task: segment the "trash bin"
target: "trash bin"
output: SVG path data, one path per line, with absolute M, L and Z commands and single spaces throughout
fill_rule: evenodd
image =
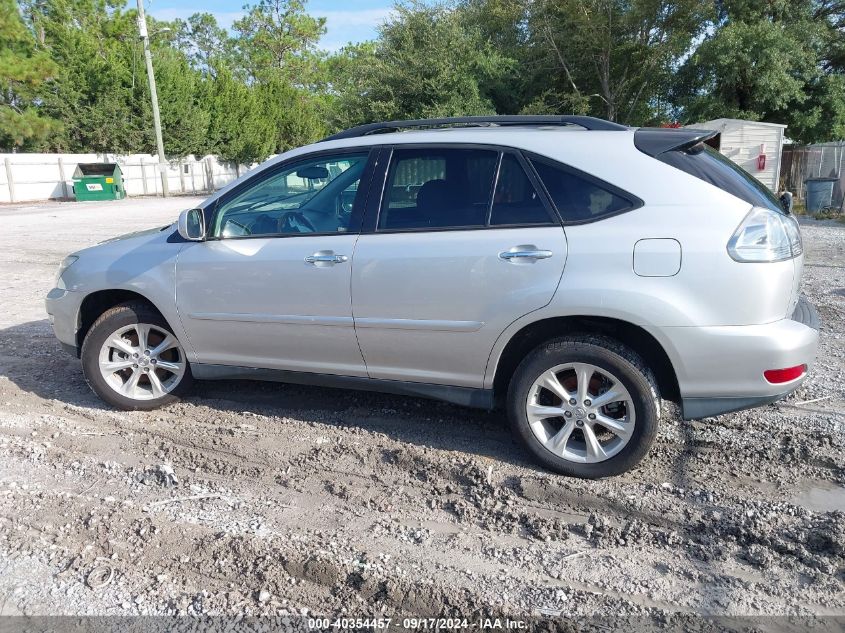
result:
M 822 177 L 820 178 L 813 178 L 805 180 L 806 192 L 806 209 L 809 214 L 818 214 L 826 207 L 833 206 L 833 194 L 838 178 L 828 177 Z
M 73 175 L 74 183 L 73 188 L 76 199 L 80 201 L 103 200 L 118 200 L 125 197 L 125 191 L 122 179 L 122 171 L 117 163 L 79 163 Z

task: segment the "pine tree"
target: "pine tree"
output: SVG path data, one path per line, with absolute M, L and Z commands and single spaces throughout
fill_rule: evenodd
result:
M 35 40 L 24 23 L 14 0 L 0 0 L 0 150 L 8 151 L 20 148 L 36 148 L 45 144 L 51 133 L 59 127 L 56 121 L 40 116 L 36 108 L 45 89 L 56 72 L 56 67 L 47 53 L 36 49 Z

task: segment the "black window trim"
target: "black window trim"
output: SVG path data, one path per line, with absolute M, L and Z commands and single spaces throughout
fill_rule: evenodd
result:
M 552 157 L 525 150 L 522 150 L 523 157 L 530 166 L 530 172 L 540 184 L 543 193 L 560 219 L 563 226 L 574 226 L 588 224 L 633 211 L 644 206 L 645 202 L 637 196 L 631 193 L 588 173 L 560 161 Z M 610 212 L 605 213 L 589 218 L 574 220 L 566 220 L 558 209 L 536 170 L 532 160 L 537 160 L 552 164 L 557 168 L 576 177 L 595 185 L 628 202 L 629 206 Z
M 521 228 L 543 228 L 561 226 L 561 220 L 547 193 L 541 184 L 529 162 L 523 156 L 519 148 L 494 144 L 474 143 L 410 143 L 377 146 L 382 151 L 378 158 L 379 165 L 375 170 L 372 180 L 371 191 L 368 201 L 365 219 L 360 234 L 424 233 L 452 231 L 495 230 Z M 446 227 L 426 227 L 387 229 L 378 229 L 378 223 L 385 200 L 388 173 L 395 151 L 406 149 L 470 149 L 489 150 L 498 152 L 497 160 L 485 225 L 450 226 Z M 502 159 L 505 152 L 515 156 L 537 192 L 549 217 L 548 223 L 526 223 L 494 225 L 489 224 L 495 192 L 498 181 Z
M 496 191 L 498 187 L 502 164 L 505 155 L 503 151 L 498 151 L 493 175 L 492 186 L 485 216 L 485 227 L 490 227 L 491 225 L 492 213 L 495 202 Z
M 364 220 L 367 212 L 370 189 L 380 148 L 372 146 L 359 146 L 320 150 L 295 156 L 280 162 L 245 180 L 230 191 L 216 199 L 213 203 L 204 208 L 206 223 L 204 241 L 241 240 L 247 239 L 312 237 L 354 235 L 361 234 Z M 248 188 L 259 184 L 298 163 L 326 156 L 336 156 L 346 154 L 367 154 L 366 164 L 360 180 L 357 195 L 363 195 L 361 203 L 352 215 L 348 231 L 296 233 L 269 233 L 257 235 L 231 236 L 212 236 L 211 233 L 221 206 L 229 202 Z
M 535 190 L 539 196 L 553 224 L 558 225 L 563 225 L 563 221 L 561 216 L 530 162 L 524 155 L 524 150 L 511 149 Z M 528 225 L 518 225 L 519 226 L 548 226 L 545 224 L 530 224 Z M 511 228 L 517 225 L 496 225 L 507 228 Z

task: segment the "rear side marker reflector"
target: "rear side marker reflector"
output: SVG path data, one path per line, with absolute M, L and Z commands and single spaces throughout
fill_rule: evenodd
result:
M 808 367 L 804 364 L 793 367 L 781 369 L 776 369 L 764 371 L 764 378 L 770 383 L 775 384 L 786 383 L 801 377 L 806 371 Z

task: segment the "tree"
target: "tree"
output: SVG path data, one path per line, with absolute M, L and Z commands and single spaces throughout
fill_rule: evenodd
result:
M 346 128 L 367 121 L 370 115 L 366 97 L 372 78 L 368 68 L 376 63 L 377 42 L 367 41 L 348 45 L 326 59 L 326 74 L 329 79 L 325 99 L 329 127 L 334 130 Z
M 280 153 L 312 142 L 328 134 L 324 104 L 313 94 L 301 88 L 294 87 L 279 78 L 259 84 L 254 88 L 256 96 L 263 109 L 263 116 L 272 128 L 272 153 Z
M 459 5 L 461 20 L 466 24 L 475 26 L 479 30 L 482 41 L 488 42 L 506 62 L 493 76 L 482 79 L 481 90 L 491 99 L 496 112 L 503 114 L 514 114 L 520 112 L 526 104 L 526 96 L 531 90 L 530 83 L 536 77 L 530 72 L 526 72 L 536 61 L 531 46 L 531 32 L 529 28 L 528 19 L 533 4 L 527 0 L 462 0 Z
M 173 156 L 211 151 L 246 164 L 319 138 L 335 129 L 374 120 L 494 113 L 585 113 L 638 125 L 680 120 L 686 123 L 725 115 L 787 123 L 792 139 L 808 141 L 845 137 L 845 0 L 450 0 L 445 3 L 401 0 L 375 40 L 350 45 L 331 55 L 318 49 L 326 21 L 307 12 L 305 0 L 256 0 L 230 34 L 208 12 L 167 23 L 149 20 L 166 152 Z M 149 96 L 134 10 L 123 0 L 16 0 L 0 0 L 0 143 L 3 147 L 128 153 L 154 150 Z
M 154 65 L 159 103 L 162 121 L 163 138 L 166 154 L 174 156 L 184 156 L 196 152 L 203 146 L 207 135 L 210 117 L 203 99 L 204 80 L 201 74 L 191 69 L 188 59 L 174 48 L 162 46 L 155 51 Z M 145 90 L 145 103 L 149 102 L 149 97 Z
M 39 110 L 65 123 L 63 131 L 50 137 L 53 149 L 68 151 L 115 153 L 155 152 L 149 92 L 134 10 L 124 11 L 125 0 L 27 0 L 25 12 L 32 28 L 57 62 L 58 72 L 39 103 Z M 177 156 L 200 152 L 206 142 L 208 114 L 203 108 L 203 71 L 192 68 L 188 56 L 176 45 L 182 32 L 179 24 L 163 23 L 148 18 L 148 27 L 152 37 L 153 61 L 156 72 L 165 150 L 168 155 Z
M 341 116 L 345 125 L 365 121 L 405 118 L 419 118 L 494 113 L 494 105 L 482 87 L 495 80 L 511 63 L 483 38 L 479 28 L 464 22 L 462 12 L 445 6 L 410 2 L 396 5 L 396 16 L 382 26 L 375 47 L 360 46 L 348 48 L 341 52 L 355 61 L 346 65 L 336 63 L 334 67 L 343 69 L 347 74 L 332 86 L 338 88 L 338 105 L 345 116 Z
M 816 74 L 816 55 L 796 34 L 793 27 L 765 20 L 757 20 L 752 22 L 729 22 L 701 44 L 682 69 L 680 88 L 690 86 L 689 96 L 686 101 L 685 118 L 691 120 L 703 117 L 727 117 L 756 119 L 783 108 L 790 103 L 803 103 L 806 99 L 803 86 Z
M 315 18 L 306 13 L 303 0 L 260 0 L 257 5 L 245 7 L 247 15 L 234 23 L 233 28 L 237 32 L 236 44 L 241 63 L 251 78 L 259 81 L 277 78 L 302 86 L 308 86 L 313 79 L 318 65 L 316 50 L 317 43 L 325 31 L 325 18 Z
M 13 0 L 0 0 L 0 148 L 8 150 L 24 147 L 36 147 L 45 142 L 59 127 L 56 121 L 42 116 L 38 108 L 41 96 L 51 79 L 55 76 L 57 68 L 46 51 L 36 49 L 35 40 L 27 29 Z
M 695 38 L 702 33 L 712 6 L 708 0 L 681 0 L 674 2 L 663 0 L 535 0 L 528 16 L 534 70 L 531 85 L 535 95 L 526 110 L 561 111 L 600 115 L 610 120 L 639 124 L 659 121 L 664 115 L 659 98 L 669 84 L 674 64 L 688 51 Z
M 314 47 L 323 31 L 323 20 L 305 15 L 301 1 L 265 0 L 239 21 L 238 37 L 233 38 L 208 14 L 194 14 L 187 21 L 160 22 L 148 17 L 165 149 L 168 156 L 213 152 L 228 160 L 248 163 L 265 158 L 268 154 L 315 140 L 324 134 L 327 106 L 322 56 Z M 62 150 L 127 153 L 154 152 L 150 99 L 134 10 L 126 10 L 126 0 L 20 0 L 30 29 L 57 62 L 57 75 L 33 109 L 65 123 L 64 132 L 50 136 L 51 147 Z
M 193 68 L 205 73 L 212 72 L 215 66 L 222 66 L 232 67 L 234 63 L 234 43 L 225 29 L 219 26 L 215 17 L 209 13 L 195 13 L 189 17 L 187 21 L 179 20 L 174 21 L 176 34 L 174 44 L 188 59 Z
M 788 134 L 793 139 L 808 142 L 845 137 L 845 68 L 842 61 L 845 44 L 845 2 L 828 0 L 775 0 L 765 3 L 748 0 L 723 0 L 719 5 L 719 12 L 707 36 L 678 71 L 673 94 L 686 122 L 719 117 L 732 117 L 786 123 L 789 127 Z
M 238 164 L 249 164 L 266 159 L 275 149 L 275 131 L 256 92 L 247 85 L 237 80 L 227 68 L 216 68 L 214 79 L 206 84 L 205 105 L 209 114 L 209 124 L 206 151 L 218 155 L 223 161 L 232 161 Z
M 57 64 L 59 70 L 49 92 L 44 95 L 40 110 L 65 124 L 62 132 L 51 140 L 54 149 L 66 151 L 123 152 L 151 151 L 154 146 L 152 134 L 143 117 L 143 68 L 133 16 L 121 11 L 122 1 L 100 0 L 40 0 L 29 5 L 27 13 L 35 30 L 41 34 L 45 46 Z

